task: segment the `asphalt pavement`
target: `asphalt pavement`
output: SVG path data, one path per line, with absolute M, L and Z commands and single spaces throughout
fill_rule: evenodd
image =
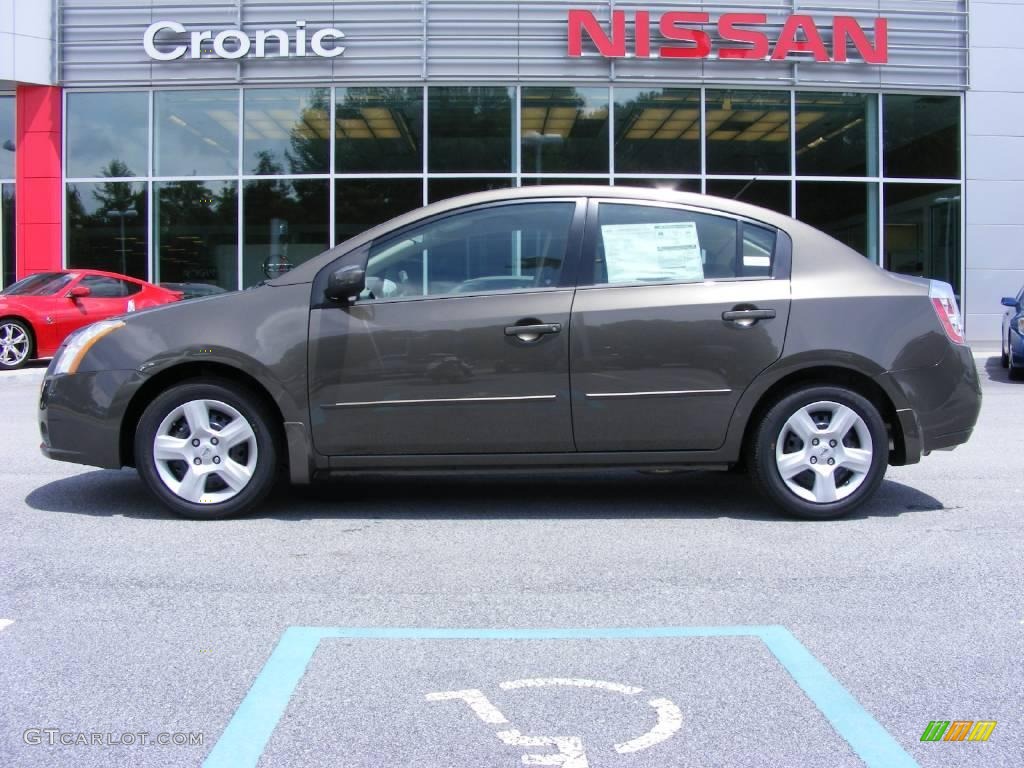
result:
M 341 766 L 643 768 L 658 766 L 1016 768 L 1024 763 L 1024 384 L 1009 383 L 994 356 L 979 356 L 986 401 L 970 444 L 890 472 L 875 499 L 850 519 L 815 523 L 779 519 L 741 476 L 704 472 L 658 475 L 618 472 L 353 478 L 305 492 L 284 488 L 250 518 L 203 523 L 174 519 L 150 498 L 133 471 L 101 471 L 43 459 L 34 414 L 42 369 L 0 375 L 0 766 Z M 920 741 L 930 721 L 996 721 L 988 741 Z

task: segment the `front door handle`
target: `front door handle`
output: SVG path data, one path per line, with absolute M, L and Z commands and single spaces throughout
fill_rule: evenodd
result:
M 774 319 L 777 315 L 776 309 L 766 309 L 750 308 L 748 309 L 736 309 L 723 312 L 722 317 L 723 321 L 735 323 L 743 327 L 747 327 L 752 325 L 761 320 Z
M 535 341 L 544 335 L 551 334 L 558 334 L 561 330 L 561 324 L 555 323 L 538 323 L 540 324 L 519 325 L 507 326 L 504 330 L 505 336 L 514 336 L 523 341 Z

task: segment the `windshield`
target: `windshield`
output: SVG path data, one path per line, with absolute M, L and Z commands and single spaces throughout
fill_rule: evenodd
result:
M 69 273 L 39 273 L 25 278 L 11 285 L 0 293 L 4 295 L 40 296 L 53 295 L 66 286 L 72 281 L 74 275 Z

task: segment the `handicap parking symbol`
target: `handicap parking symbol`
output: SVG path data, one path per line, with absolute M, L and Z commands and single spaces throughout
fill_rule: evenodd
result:
M 780 745 L 799 757 L 808 748 L 849 750 L 847 762 L 873 768 L 920 768 L 913 758 L 788 630 L 780 626 L 512 629 L 293 627 L 287 629 L 204 763 L 204 768 L 255 768 L 267 752 L 268 764 L 289 754 L 297 738 L 307 738 L 302 719 L 321 716 L 321 700 L 339 689 L 336 681 L 323 679 L 347 668 L 352 657 L 373 648 L 384 654 L 372 668 L 382 680 L 359 680 L 335 706 L 348 709 L 333 714 L 343 733 L 334 732 L 319 743 L 325 751 L 341 742 L 358 752 L 358 744 L 374 745 L 373 722 L 362 713 L 386 711 L 389 718 L 404 717 L 410 734 L 436 732 L 436 723 L 445 722 L 444 733 L 455 735 L 428 745 L 390 741 L 389 748 L 400 753 L 391 764 L 453 765 L 453 748 L 477 756 L 483 748 L 495 765 L 559 766 L 565 768 L 638 765 L 632 756 L 644 755 L 645 764 L 666 765 L 699 742 L 704 750 L 715 746 L 693 734 L 703 726 L 685 713 L 695 714 L 705 685 L 718 684 L 718 705 L 736 706 L 756 726 L 765 719 L 761 704 L 736 703 L 720 678 L 736 672 L 735 652 L 746 653 L 746 662 L 759 664 L 757 682 L 772 678 L 770 695 L 791 711 L 811 704 L 820 714 L 815 736 L 821 744 L 799 741 Z M 432 641 L 483 641 L 490 650 L 483 668 L 498 672 L 493 677 L 460 659 L 451 669 L 442 662 L 452 656 Z M 650 661 L 646 678 L 665 682 L 642 685 L 614 676 L 556 675 L 566 667 L 602 669 L 621 655 L 618 671 L 638 669 Z M 683 648 L 706 654 L 692 669 L 667 669 L 665 657 L 651 661 L 645 649 L 658 643 L 676 660 L 688 657 Z M 616 712 L 614 723 L 629 732 L 613 736 L 586 720 L 591 705 Z M 558 718 L 534 719 L 541 698 L 574 696 L 565 713 L 559 698 Z M 603 661 L 578 657 L 580 651 L 598 646 L 604 650 Z M 536 664 L 544 664 L 547 676 L 532 677 L 514 674 L 533 671 Z M 720 639 L 744 644 L 737 649 L 730 646 L 722 659 Z M 410 649 L 411 669 L 402 668 L 403 646 Z M 516 641 L 521 654 L 509 654 L 503 641 Z M 716 681 L 702 665 L 709 661 L 718 665 Z M 387 708 L 380 703 L 383 690 L 390 692 Z M 396 731 L 393 722 L 385 727 L 390 739 Z M 436 662 L 423 666 L 424 653 Z M 396 695 L 405 710 L 395 709 Z M 302 695 L 292 701 L 302 682 Z

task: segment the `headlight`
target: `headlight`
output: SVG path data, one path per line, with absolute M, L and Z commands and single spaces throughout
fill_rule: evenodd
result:
M 1024 316 L 1022 316 L 1017 318 L 1016 322 L 1017 326 L 1017 330 L 1020 335 L 1024 337 Z
M 55 375 L 75 373 L 88 350 L 98 341 L 105 336 L 123 327 L 125 322 L 117 320 L 108 320 L 94 323 L 74 333 L 67 341 L 61 353 L 53 365 L 53 374 Z

